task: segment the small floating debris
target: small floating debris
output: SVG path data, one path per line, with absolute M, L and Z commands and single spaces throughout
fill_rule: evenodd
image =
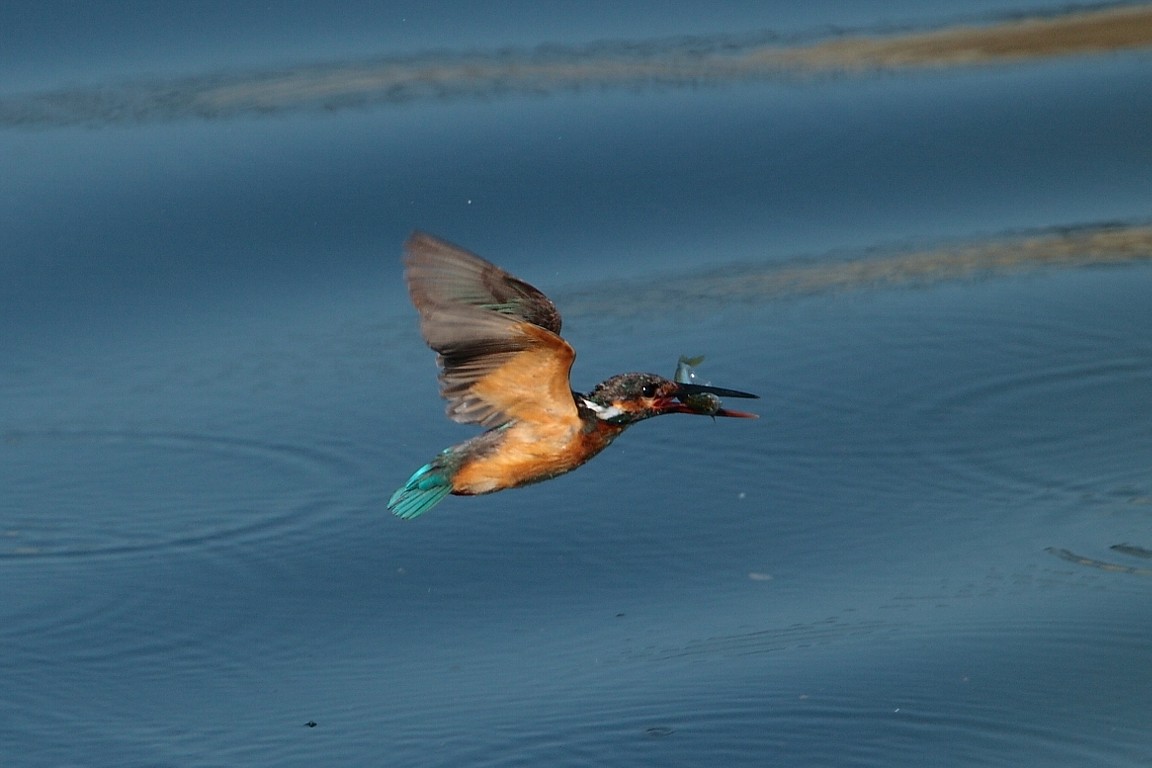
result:
M 1152 559 L 1152 550 L 1138 546 L 1124 543 L 1124 544 L 1111 545 L 1110 549 L 1119 553 L 1135 557 L 1148 559 Z
M 1152 568 L 1126 565 L 1082 556 L 1063 548 L 1048 547 L 1045 551 L 1069 562 L 1088 567 L 1110 572 L 1144 576 L 1152 576 Z M 1129 545 L 1114 545 L 1113 550 L 1118 546 L 1124 547 Z

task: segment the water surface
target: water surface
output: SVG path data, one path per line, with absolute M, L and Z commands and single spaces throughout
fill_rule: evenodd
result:
M 1149 756 L 1152 509 L 1152 275 L 1149 50 L 1140 44 L 1055 48 L 1034 34 L 1029 55 L 711 77 L 708 56 L 748 56 L 765 48 L 813 53 L 864 40 L 905 45 L 1027 24 L 1076 24 L 1111 13 L 1147 14 L 1143 5 L 1072 8 L 1048 2 L 927 3 L 741 5 L 703 15 L 695 5 L 550 15 L 510 3 L 489 17 L 451 3 L 398 15 L 355 4 L 321 15 L 310 5 L 151 5 L 100 14 L 42 4 L 4 11 L 5 84 L 0 95 L 0 222 L 8 243 L 0 271 L 0 751 L 5 765 L 851 765 L 1145 765 Z M 447 502 L 409 524 L 386 515 L 386 498 L 418 465 L 473 431 L 443 419 L 433 364 L 403 290 L 399 244 L 417 226 L 473 248 L 548 292 L 561 307 L 578 390 L 625 369 L 672 373 L 679 354 L 704 355 L 703 378 L 760 394 L 758 422 L 669 417 L 641 424 L 581 471 L 519 491 Z M 352 75 L 380 66 L 520 65 L 541 60 L 592 69 L 591 79 L 511 84 L 488 74 L 390 98 L 346 89 Z M 694 50 L 705 68 L 686 76 L 606 80 L 605 61 L 682 63 Z M 242 108 L 189 110 L 190 97 L 224 85 Z M 342 99 L 314 98 L 320 77 L 341 83 Z

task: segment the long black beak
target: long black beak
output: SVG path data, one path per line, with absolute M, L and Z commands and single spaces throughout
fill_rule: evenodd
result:
M 678 395 L 709 394 L 725 397 L 744 398 L 759 399 L 758 395 L 750 393 L 707 385 L 702 385 L 690 383 L 682 383 L 678 385 Z
M 726 409 L 722 407 L 720 396 L 740 398 L 758 398 L 759 396 L 751 393 L 711 386 L 688 383 L 679 383 L 676 393 L 676 399 L 680 401 L 673 410 L 682 413 L 725 417 L 748 418 L 758 418 L 757 414 Z

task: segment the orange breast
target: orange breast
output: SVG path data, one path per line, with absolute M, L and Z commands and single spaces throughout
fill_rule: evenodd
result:
M 591 426 L 582 422 L 547 424 L 524 422 L 517 422 L 504 428 L 499 447 L 487 454 L 473 458 L 460 467 L 453 479 L 453 493 L 466 495 L 483 494 L 543 481 L 572 470 L 584 463 L 602 450 L 622 431 L 621 427 L 600 422 Z

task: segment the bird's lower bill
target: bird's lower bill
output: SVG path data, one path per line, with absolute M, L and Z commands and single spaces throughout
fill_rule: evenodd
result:
M 658 402 L 657 407 L 662 413 L 680 413 L 718 417 L 751 418 L 758 418 L 758 414 L 728 409 L 706 402 L 699 402 L 692 400 L 685 402 L 675 399 L 667 399 Z

